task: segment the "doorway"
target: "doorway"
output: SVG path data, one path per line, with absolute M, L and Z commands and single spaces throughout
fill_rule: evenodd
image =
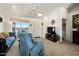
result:
M 15 32 L 17 37 L 18 32 L 22 31 L 20 30 L 25 30 L 29 32 L 30 34 L 31 32 L 31 28 L 30 30 L 31 26 L 31 22 L 25 22 L 15 21 L 17 22 L 13 22 L 12 26 L 13 24 L 12 28 L 12 32 Z
M 64 18 L 62 18 L 62 38 L 65 42 L 66 38 L 66 19 Z

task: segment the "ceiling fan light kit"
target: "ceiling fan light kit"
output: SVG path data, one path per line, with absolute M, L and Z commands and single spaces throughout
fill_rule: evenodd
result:
M 41 17 L 43 14 L 39 12 L 38 13 L 37 11 L 36 16 Z

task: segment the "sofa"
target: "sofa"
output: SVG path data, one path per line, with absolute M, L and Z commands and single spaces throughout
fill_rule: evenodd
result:
M 44 47 L 43 42 L 37 42 L 33 41 L 32 36 L 30 36 L 28 32 L 24 31 L 23 31 L 19 33 L 18 36 L 20 40 L 20 48 L 19 52 L 20 50 L 20 55 L 23 56 L 40 56 L 44 54 Z
M 6 44 L 8 48 L 12 46 L 10 45 L 12 45 L 16 38 L 15 33 L 13 32 L 9 32 L 9 37 L 6 38 Z
M 0 49 L 3 49 L 1 50 L 0 51 L 0 53 L 6 53 L 13 43 L 15 41 L 16 37 L 14 32 L 1 32 L 0 35 Z

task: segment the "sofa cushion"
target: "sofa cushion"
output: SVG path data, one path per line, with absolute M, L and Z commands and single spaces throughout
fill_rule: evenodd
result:
M 9 37 L 9 32 L 2 32 L 2 35 L 5 37 L 3 38 Z
M 32 50 L 30 52 L 31 57 L 32 56 L 36 56 L 37 55 L 38 56 L 42 50 L 44 46 L 43 45 L 41 42 L 37 42 L 34 46 Z
M 1 32 L 0 34 L 0 38 L 3 38 L 3 36 Z
M 6 38 L 6 44 L 9 48 L 14 41 L 15 39 L 15 37 L 11 37 L 13 36 Z

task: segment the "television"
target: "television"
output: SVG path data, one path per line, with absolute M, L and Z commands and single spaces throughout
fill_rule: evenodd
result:
M 55 27 L 47 27 L 47 32 L 50 33 L 54 33 L 55 31 Z

